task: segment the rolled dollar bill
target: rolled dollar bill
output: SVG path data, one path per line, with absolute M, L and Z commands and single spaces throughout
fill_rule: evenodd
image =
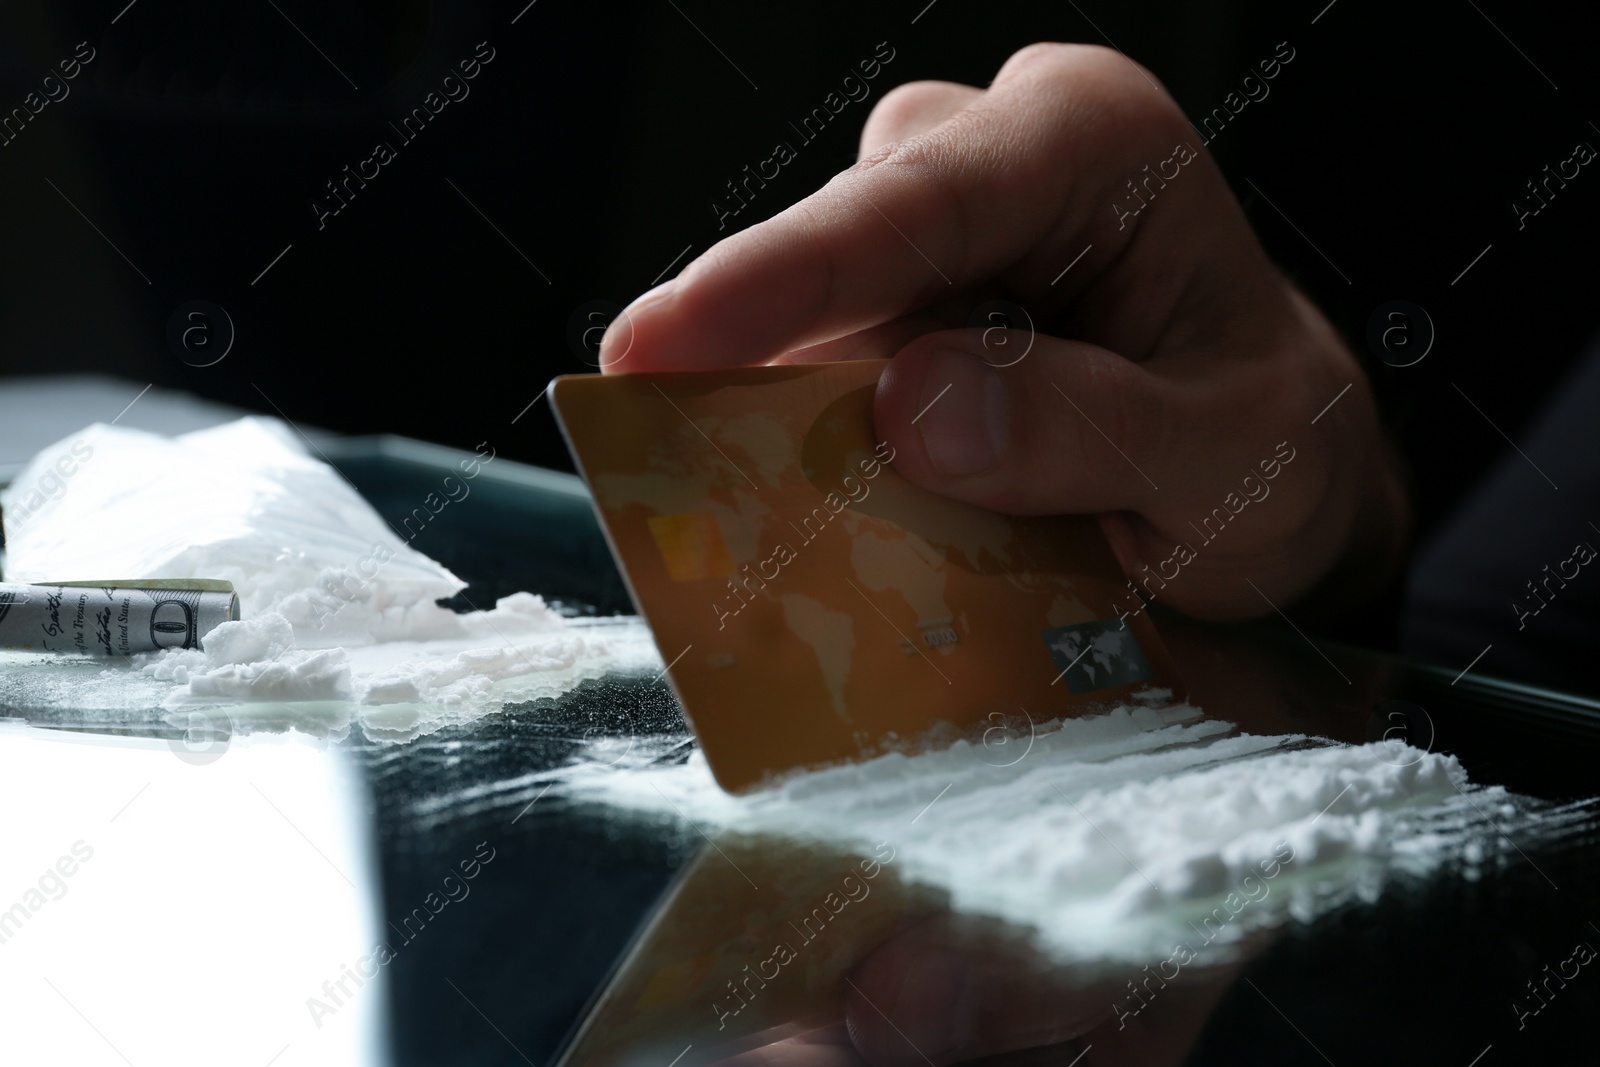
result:
M 76 582 L 45 584 L 0 584 L 0 649 L 119 656 L 176 648 L 202 649 L 205 636 L 220 623 L 239 620 L 239 603 L 231 584 L 221 580 L 152 580 Z

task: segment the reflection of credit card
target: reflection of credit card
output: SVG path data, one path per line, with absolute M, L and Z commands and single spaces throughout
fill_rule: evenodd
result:
M 896 850 L 886 841 L 859 855 L 843 855 L 826 848 L 724 838 L 683 867 L 554 1061 L 555 1067 L 702 1067 L 805 1031 L 842 1021 L 846 978 L 869 953 L 897 931 L 949 908 L 943 893 L 901 880 L 893 865 Z
M 945 721 L 965 729 L 998 715 L 1036 722 L 1103 705 L 1147 687 L 1179 688 L 1175 670 L 1146 613 L 1119 622 L 1114 597 L 1130 598 L 1111 551 L 1091 517 L 1007 517 L 916 488 L 893 470 L 893 449 L 873 437 L 870 403 L 885 360 L 687 373 L 564 376 L 552 383 L 552 402 L 637 606 L 650 625 L 680 701 L 720 784 L 736 792 L 786 770 L 871 756 Z

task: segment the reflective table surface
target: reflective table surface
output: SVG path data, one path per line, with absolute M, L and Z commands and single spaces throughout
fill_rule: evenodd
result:
M 12 1064 L 632 1064 L 685 1067 L 721 1062 L 862 1063 L 837 1044 L 841 997 L 861 959 L 886 938 L 935 932 L 943 947 L 981 961 L 1003 986 L 1108 1017 L 1043 1051 L 1009 1053 L 995 1062 L 1233 1064 L 1593 1062 L 1600 983 L 1574 946 L 1600 943 L 1600 821 L 1588 799 L 1600 792 L 1600 707 L 1583 700 L 1330 645 L 1278 627 L 1203 627 L 1168 618 L 1161 624 L 1199 708 L 1252 734 L 1307 734 L 1342 742 L 1397 741 L 1459 758 L 1475 782 L 1503 785 L 1529 800 L 1518 820 L 1482 812 L 1490 854 L 1474 873 L 1392 880 L 1379 895 L 1273 931 L 1160 1002 L 1168 1017 L 1124 1031 L 1112 1013 L 1127 975 L 1045 959 L 1026 931 L 953 910 L 946 895 L 888 874 L 799 978 L 761 1001 L 768 1017 L 732 1041 L 694 982 L 658 979 L 691 958 L 706 972 L 771 958 L 751 917 L 817 899 L 848 874 L 863 879 L 873 857 L 765 836 L 719 834 L 678 815 L 626 814 L 550 791 L 552 771 L 611 750 L 642 766 L 685 762 L 694 747 L 668 687 L 651 669 L 611 675 L 398 745 L 369 739 L 357 728 L 314 739 L 292 734 L 187 731 L 152 708 L 114 722 L 18 700 L 20 662 L 0 664 L 0 795 L 7 829 L 0 864 L 0 1060 Z M 503 461 L 487 471 L 474 496 L 414 542 L 468 581 L 475 604 L 526 588 L 582 616 L 632 611 L 579 482 Z M 402 517 L 458 454 L 393 438 L 338 441 L 328 454 L 381 513 Z M 879 1062 L 932 1062 L 909 1044 L 880 1050 Z

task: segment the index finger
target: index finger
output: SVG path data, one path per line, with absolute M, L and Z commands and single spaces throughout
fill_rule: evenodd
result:
M 628 372 L 719 368 L 754 364 L 888 321 L 1035 258 L 1044 280 L 1063 246 L 1088 228 L 1104 229 L 1105 263 L 1137 228 L 1110 227 L 1106 190 L 1183 128 L 1181 113 L 1139 68 L 1113 51 L 1089 46 L 1035 44 L 1009 59 L 983 97 L 928 134 L 874 152 L 802 202 L 713 246 L 674 280 L 638 298 L 604 339 L 599 360 L 605 369 Z

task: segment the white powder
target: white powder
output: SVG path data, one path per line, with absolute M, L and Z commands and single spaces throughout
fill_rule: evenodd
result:
M 462 590 L 461 579 L 410 546 L 330 466 L 305 452 L 292 430 L 275 419 L 253 417 L 172 438 L 97 423 L 40 452 L 0 496 L 6 514 L 7 578 L 15 582 L 166 577 L 223 579 L 233 582 L 245 619 L 277 611 L 295 627 L 299 647 L 337 647 L 433 636 L 452 613 L 433 602 Z
M 191 721 L 193 708 L 224 708 L 235 728 L 297 728 L 335 738 L 359 721 L 369 736 L 399 741 L 496 710 L 506 702 L 559 695 L 580 681 L 612 670 L 660 668 L 650 637 L 638 619 L 569 621 L 529 592 L 502 598 L 493 609 L 460 615 L 435 603 L 460 591 L 466 583 L 409 545 L 328 465 L 306 453 L 291 430 L 276 420 L 255 417 L 174 438 L 101 425 L 91 426 L 40 453 L 0 496 L 6 510 L 9 580 L 208 578 L 231 580 L 241 599 L 241 619 L 203 635 L 204 650 L 176 650 L 99 663 L 91 677 L 72 659 L 39 663 L 26 679 L 11 673 L 2 681 L 18 706 L 54 706 L 110 712 L 160 705 L 180 724 Z M 465 458 L 444 488 L 466 500 L 483 461 Z
M 1428 874 L 1454 862 L 1470 873 L 1502 846 L 1486 826 L 1515 827 L 1526 805 L 1501 789 L 1472 787 L 1455 759 L 1393 745 L 1343 746 L 1308 738 L 1246 736 L 1191 709 L 1145 706 L 1051 724 L 1026 737 L 905 754 L 794 776 L 751 796 L 722 793 L 697 751 L 683 764 L 661 758 L 686 743 L 682 735 L 626 742 L 602 738 L 569 767 L 419 804 L 434 812 L 525 788 L 702 827 L 866 850 L 888 841 L 900 875 L 947 892 L 953 907 L 1037 928 L 1044 945 L 1074 959 L 1150 959 L 1180 943 L 1215 954 L 1250 932 L 1372 897 L 1397 874 Z M 17 704 L 115 716 L 156 703 L 180 726 L 223 709 L 236 730 L 285 728 L 337 739 L 358 721 L 369 737 L 400 741 L 488 713 L 509 700 L 555 695 L 609 670 L 660 667 L 647 632 L 638 620 L 569 621 L 526 592 L 501 600 L 492 611 L 457 615 L 433 604 L 462 587 L 454 575 L 406 546 L 353 490 L 270 420 L 252 419 L 173 440 L 95 426 L 42 453 L 0 501 L 27 504 L 28 520 L 8 533 L 12 579 L 218 577 L 234 581 L 246 616 L 205 636 L 206 648 L 93 664 L 67 657 L 0 675 Z M 44 481 L 60 454 L 81 441 L 67 491 L 43 503 L 18 498 Z
M 1472 787 L 1456 759 L 1391 744 L 1349 746 L 1297 736 L 1271 737 L 1235 734 L 1230 723 L 1199 720 L 1197 710 L 1124 708 L 1096 718 L 1067 720 L 1040 728 L 1025 756 L 1026 736 L 997 747 L 960 741 L 950 748 L 795 775 L 764 791 L 736 798 L 718 789 L 699 752 L 680 765 L 655 762 L 661 745 L 645 745 L 619 761 L 609 750 L 550 775 L 555 795 L 735 833 L 764 835 L 866 851 L 883 840 L 896 850 L 895 869 L 914 881 L 946 891 L 953 907 L 1036 928 L 1046 946 L 1072 959 L 1144 959 L 1167 955 L 1179 941 L 1221 955 L 1247 932 L 1317 915 L 1350 900 L 1370 900 L 1398 873 L 1427 874 L 1450 862 L 1481 863 L 1494 837 L 1484 824 L 1488 816 L 1512 826 L 1519 810 L 1503 789 Z
M 480 700 L 505 699 L 506 683 L 568 672 L 587 663 L 606 665 L 616 641 L 585 635 L 533 594 L 520 593 L 501 599 L 494 609 L 431 621 L 435 636 L 429 640 L 390 641 L 347 649 L 297 648 L 295 629 L 283 615 L 273 612 L 221 625 L 207 635 L 204 650 L 176 650 L 133 657 L 144 676 L 181 685 L 165 699 L 166 707 L 181 707 L 225 701 L 312 701 L 349 700 L 365 705 L 420 703 L 454 707 Z

